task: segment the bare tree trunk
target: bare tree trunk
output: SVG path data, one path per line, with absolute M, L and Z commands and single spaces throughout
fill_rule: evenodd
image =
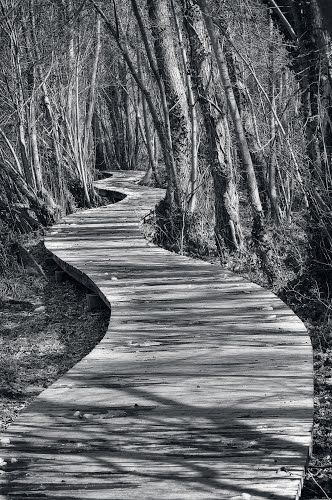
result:
M 69 27 L 68 57 L 68 65 L 67 69 L 68 75 L 68 83 L 67 106 L 67 118 L 70 124 L 73 119 L 73 114 L 74 110 L 73 106 L 74 102 L 74 71 L 76 58 L 75 57 L 75 44 L 74 40 L 75 36 L 73 24 L 72 20 L 73 18 L 73 0 L 67 0 L 66 13 L 67 22 Z
M 188 63 L 187 53 L 183 39 L 180 25 L 174 2 L 174 0 L 171 0 L 171 5 L 181 52 L 182 61 L 185 73 L 189 109 L 191 126 L 191 158 L 190 181 L 190 188 L 188 193 L 189 201 L 188 208 L 190 213 L 194 213 L 197 201 L 198 167 L 198 123 L 192 81 Z
M 75 117 L 75 137 L 76 159 L 76 164 L 81 181 L 82 181 L 84 194 L 87 205 L 90 206 L 91 202 L 88 185 L 86 165 L 84 161 L 85 160 L 83 155 L 84 153 L 83 143 L 81 135 L 81 114 L 80 110 L 79 93 L 79 55 L 78 53 L 76 63 L 75 86 L 75 109 L 74 113 Z
M 148 38 L 147 31 L 143 21 L 139 7 L 136 0 L 131 0 L 133 9 L 139 28 L 149 64 L 159 90 L 163 115 L 165 132 L 165 139 L 161 138 L 155 123 L 160 142 L 163 146 L 163 151 L 168 177 L 167 199 L 172 203 L 173 198 L 180 200 L 178 177 L 174 158 L 172 138 L 169 111 L 168 109 L 164 83 L 160 75 L 159 69 L 155 62 Z M 173 188 L 175 192 L 173 196 Z
M 30 163 L 28 159 L 28 153 L 25 135 L 25 128 L 23 123 L 22 116 L 19 116 L 19 125 L 18 123 L 19 132 L 18 139 L 21 156 L 22 163 L 25 176 L 27 182 L 31 187 L 36 188 L 36 183 L 31 167 Z
M 185 24 L 188 34 L 191 50 L 191 69 L 197 89 L 198 98 L 202 112 L 209 149 L 210 157 L 207 158 L 211 171 L 214 183 L 215 213 L 215 235 L 218 252 L 223 262 L 226 256 L 226 251 L 240 250 L 243 246 L 243 238 L 239 215 L 239 203 L 235 176 L 230 153 L 230 140 L 227 120 L 225 114 L 216 101 L 215 88 L 212 77 L 212 63 L 210 55 L 211 48 L 201 12 L 192 0 L 183 0 L 185 20 Z
M 84 164 L 86 164 L 88 156 L 89 149 L 91 136 L 91 129 L 94 112 L 95 108 L 96 94 L 96 86 L 98 67 L 101 48 L 101 22 L 99 14 L 97 14 L 95 33 L 96 40 L 95 41 L 95 51 L 94 55 L 92 71 L 90 83 L 88 101 L 87 112 L 84 125 L 84 131 L 83 152 Z
M 272 109 L 270 115 L 270 144 L 269 167 L 268 171 L 269 191 L 269 195 L 271 210 L 271 215 L 275 222 L 280 223 L 280 211 L 276 183 L 276 174 L 277 154 L 276 150 L 277 146 L 277 126 L 275 118 L 276 112 L 276 99 L 275 95 L 276 91 L 275 86 L 274 53 L 273 40 L 273 25 L 271 13 L 269 17 L 270 29 L 269 63 L 269 90 Z
M 38 192 L 42 193 L 44 190 L 41 166 L 39 154 L 38 142 L 37 137 L 37 131 L 36 114 L 34 89 L 30 99 L 30 107 L 29 126 L 30 140 L 34 171 L 36 183 L 36 187 Z M 35 71 L 32 67 L 31 72 Z
M 158 173 L 157 164 L 155 160 L 155 156 L 153 153 L 153 139 L 151 136 L 150 126 L 148 114 L 148 110 L 146 100 L 144 94 L 142 94 L 141 97 L 142 108 L 144 125 L 146 147 L 148 155 L 149 161 L 149 168 L 147 172 L 146 178 L 144 178 L 144 182 L 147 183 L 151 181 L 152 172 L 158 185 L 160 185 L 160 181 Z M 140 51 L 138 51 L 137 57 L 138 71 L 141 79 L 143 79 L 143 75 L 141 57 Z
M 220 76 L 224 89 L 228 107 L 229 108 L 242 159 L 243 165 L 246 171 L 247 183 L 250 201 L 253 213 L 253 237 L 258 241 L 263 239 L 265 235 L 264 217 L 255 172 L 250 152 L 242 122 L 234 94 L 229 74 L 227 62 L 220 45 L 217 33 L 206 5 L 206 0 L 197 0 L 201 8 L 218 67 Z
M 124 122 L 125 142 L 126 160 L 125 169 L 134 169 L 132 162 L 133 162 L 134 140 L 134 129 L 132 121 L 129 93 L 130 92 L 128 83 L 129 77 L 125 66 L 125 90 L 123 96 L 123 108 Z
M 186 89 L 184 84 L 175 50 L 167 0 L 147 0 L 152 32 L 153 32 L 155 49 L 159 71 L 164 83 L 168 105 L 172 137 L 173 151 L 176 169 L 179 181 L 181 208 L 185 208 L 185 193 L 182 186 L 188 186 L 188 168 L 190 125 L 186 95 Z
M 160 181 L 158 173 L 158 168 L 155 159 L 153 148 L 153 139 L 151 136 L 150 123 L 149 125 L 148 112 L 146 102 L 144 96 L 142 96 L 142 105 L 144 125 L 147 147 L 148 154 L 150 166 L 156 181 L 158 185 L 160 185 Z

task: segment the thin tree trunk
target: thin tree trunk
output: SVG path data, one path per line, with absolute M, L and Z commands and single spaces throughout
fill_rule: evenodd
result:
M 185 73 L 188 102 L 191 126 L 191 162 L 190 179 L 189 200 L 188 209 L 191 214 L 195 211 L 197 200 L 198 153 L 198 122 L 195 103 L 195 100 L 190 72 L 188 62 L 187 52 L 184 43 L 177 13 L 175 7 L 174 0 L 171 0 L 171 5 L 179 42 L 182 61 Z
M 99 14 L 97 14 L 95 33 L 96 40 L 95 41 L 95 50 L 89 90 L 87 112 L 85 120 L 84 129 L 83 154 L 85 168 L 87 168 L 86 164 L 87 160 L 90 143 L 91 135 L 91 129 L 94 112 L 95 108 L 96 94 L 96 86 L 98 67 L 101 49 L 101 22 Z
M 33 47 L 34 43 L 33 36 L 33 30 L 31 13 L 33 9 L 33 0 L 29 0 L 30 26 L 28 26 L 24 20 L 22 24 L 26 48 L 27 58 L 29 62 L 27 74 L 27 87 L 30 94 L 29 104 L 28 125 L 28 130 L 30 146 L 30 151 L 32 159 L 32 163 L 36 185 L 37 192 L 46 194 L 45 193 L 43 182 L 42 171 L 39 152 L 36 113 L 36 97 L 37 93 L 36 86 L 36 66 Z
M 19 146 L 23 168 L 26 180 L 29 186 L 36 190 L 36 183 L 30 163 L 28 157 L 28 153 L 25 135 L 25 129 L 22 117 L 19 113 L 18 124 L 19 133 L 18 138 Z
M 67 21 L 69 28 L 68 54 L 68 65 L 67 69 L 68 75 L 67 114 L 68 122 L 71 123 L 73 119 L 74 107 L 74 70 L 76 62 L 75 53 L 75 41 L 74 43 L 75 34 L 72 20 L 73 16 L 73 0 L 67 0 L 67 9 L 66 13 Z
M 271 210 L 271 215 L 275 222 L 280 223 L 280 209 L 278 199 L 276 183 L 276 174 L 277 154 L 276 150 L 277 146 L 277 139 L 276 128 L 277 126 L 275 118 L 276 112 L 275 81 L 274 59 L 273 32 L 273 24 L 271 14 L 271 12 L 269 17 L 270 27 L 270 36 L 269 59 L 269 77 L 270 97 L 272 108 L 270 115 L 270 144 L 269 167 L 268 173 L 269 189 L 269 195 Z
M 175 198 L 180 199 L 178 194 L 179 190 L 176 167 L 174 158 L 171 129 L 170 119 L 165 90 L 165 87 L 151 49 L 146 28 L 142 18 L 140 10 L 136 0 L 131 0 L 133 9 L 139 28 L 149 64 L 158 87 L 160 95 L 165 131 L 165 147 L 167 148 L 167 152 L 164 156 L 168 175 L 168 194 L 167 198 L 171 201 L 173 197 L 173 190 L 172 183 L 174 183 L 175 194 Z M 159 137 L 161 144 L 164 142 Z
M 82 142 L 81 135 L 80 105 L 79 100 L 79 75 L 78 71 L 79 67 L 79 59 L 77 59 L 76 67 L 75 90 L 75 107 L 76 129 L 76 144 L 77 162 L 77 166 L 83 186 L 84 195 L 87 205 L 90 206 L 91 204 L 90 194 L 89 192 L 87 174 L 86 165 L 84 156 L 83 140 Z
M 29 122 L 31 148 L 35 178 L 36 182 L 36 187 L 38 192 L 42 193 L 44 190 L 41 166 L 39 154 L 37 135 L 36 111 L 35 106 L 35 100 L 34 89 L 30 101 L 30 124 Z M 34 71 L 32 68 L 32 72 Z
M 150 126 L 148 118 L 148 112 L 144 95 L 142 98 L 142 104 L 144 124 L 146 138 L 149 160 L 153 174 L 157 183 L 157 185 L 161 185 L 160 179 L 158 173 L 158 168 L 154 151 L 154 141 L 151 135 Z
M 143 117 L 145 134 L 145 140 L 149 161 L 149 168 L 146 177 L 143 182 L 147 183 L 150 181 L 152 173 L 153 173 L 156 181 L 159 186 L 160 184 L 160 180 L 158 175 L 157 166 L 153 152 L 153 140 L 151 137 L 150 126 L 149 122 L 147 105 L 146 100 L 144 94 L 142 94 L 141 97 Z M 139 51 L 138 52 L 137 57 L 138 71 L 141 79 L 143 79 L 142 65 L 141 60 L 141 55 Z

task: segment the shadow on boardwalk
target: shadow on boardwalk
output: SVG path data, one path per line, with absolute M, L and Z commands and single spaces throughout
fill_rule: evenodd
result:
M 271 472 L 275 472 L 275 481 L 281 483 L 291 472 L 296 480 L 300 475 L 308 444 L 294 443 L 294 438 L 286 440 L 282 421 L 295 426 L 290 432 L 294 432 L 306 413 L 309 421 L 312 413 L 305 408 L 283 411 L 260 409 L 259 405 L 249 411 L 246 407 L 233 409 L 231 405 L 204 408 L 193 405 L 184 405 L 165 397 L 158 397 L 151 391 L 126 386 L 125 379 L 117 383 L 117 389 L 132 400 L 132 405 L 116 406 L 102 400 L 101 405 L 78 405 L 83 418 L 72 418 L 78 407 L 73 405 L 45 402 L 45 417 L 52 415 L 53 427 L 49 429 L 49 436 L 41 436 L 39 427 L 30 425 L 26 414 L 25 434 L 27 439 L 14 444 L 17 462 L 7 466 L 6 483 L 3 487 L 3 494 L 9 498 L 64 498 L 68 499 L 91 498 L 142 498 L 139 492 L 142 481 L 151 483 L 152 491 L 155 480 L 164 485 L 164 491 L 156 490 L 156 497 L 148 496 L 143 498 L 229 498 L 244 494 L 267 499 L 286 499 L 287 495 L 273 493 L 270 488 Z M 84 380 L 91 390 L 114 388 L 114 383 L 99 383 L 93 386 L 94 374 Z M 176 488 L 181 485 L 179 496 L 167 496 L 167 488 Z M 280 437 L 276 437 L 275 428 L 277 417 L 280 421 Z M 257 419 L 267 423 L 260 432 L 257 427 Z M 223 471 L 223 461 L 227 461 L 227 470 Z M 141 405 L 135 402 L 142 400 L 149 404 Z M 232 472 L 230 477 L 230 464 L 234 465 Z M 7 451 L 10 458 L 11 454 L 10 446 Z M 125 490 L 130 490 L 129 497 Z
M 133 185 L 123 172 L 114 188 L 124 182 L 128 197 L 119 204 L 73 215 L 54 229 L 46 243 L 64 269 L 82 282 L 92 286 L 112 308 L 110 328 L 101 343 L 85 358 L 56 383 L 39 396 L 10 429 L 12 436 L 6 452 L 7 470 L 0 478 L 5 498 L 49 498 L 111 500 L 215 500 L 225 499 L 254 500 L 298 498 L 311 439 L 312 405 L 312 355 L 310 343 L 304 326 L 288 308 L 271 293 L 215 266 L 176 255 L 148 244 L 140 233 L 139 224 L 143 217 L 163 196 L 162 191 Z M 105 183 L 112 190 L 112 180 Z

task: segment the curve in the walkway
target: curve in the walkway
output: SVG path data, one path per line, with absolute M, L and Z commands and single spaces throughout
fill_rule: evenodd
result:
M 46 240 L 46 246 L 65 270 L 96 291 L 111 308 L 111 320 L 107 334 L 89 355 L 45 391 L 21 414 L 2 439 L 3 451 L 0 499 L 134 499 L 145 500 L 168 499 L 260 499 L 297 499 L 300 494 L 305 465 L 311 443 L 312 409 L 312 352 L 308 335 L 301 321 L 272 293 L 214 265 L 171 253 L 148 243 L 141 234 L 140 221 L 164 196 L 164 191 L 137 185 L 138 173 L 122 172 L 98 183 L 98 188 L 124 193 L 127 197 L 116 204 L 73 214 L 53 228 Z

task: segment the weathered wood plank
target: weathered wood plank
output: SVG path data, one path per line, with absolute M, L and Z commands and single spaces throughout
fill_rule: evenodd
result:
M 270 292 L 214 265 L 174 254 L 150 244 L 143 238 L 139 222 L 164 195 L 164 191 L 136 185 L 142 174 L 135 172 L 117 172 L 114 177 L 97 183 L 101 189 L 124 193 L 127 197 L 116 204 L 71 215 L 49 233 L 45 244 L 62 268 L 97 293 L 112 310 L 110 326 L 102 342 L 85 358 L 44 392 L 22 413 L 3 439 L 2 457 L 5 461 L 0 478 L 2 498 L 129 499 L 235 499 L 298 499 L 300 494 L 304 468 L 311 444 L 312 408 L 312 350 L 304 325 L 285 305 Z

